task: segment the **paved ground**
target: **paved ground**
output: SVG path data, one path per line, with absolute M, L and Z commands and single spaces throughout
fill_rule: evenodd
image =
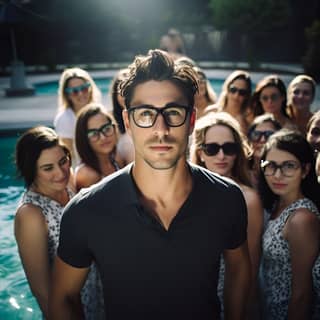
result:
M 3 131 L 29 128 L 33 126 L 41 124 L 51 126 L 57 109 L 57 95 L 46 96 L 12 97 L 5 97 L 5 89 L 10 87 L 10 77 L 2 77 L 0 80 L 0 132 Z M 59 79 L 60 74 L 51 74 L 49 75 L 28 75 L 26 80 L 28 85 L 32 85 L 33 83 L 50 81 Z M 206 73 L 208 77 L 224 79 L 232 71 L 228 70 L 222 70 L 206 69 Z M 98 71 L 90 72 L 93 77 L 109 77 L 114 75 L 115 71 L 110 70 L 108 71 Z M 316 100 L 312 107 L 313 110 L 320 109 L 320 84 L 317 87 L 317 95 Z M 256 82 L 269 73 L 251 73 L 253 82 Z M 295 75 L 290 74 L 290 75 L 281 74 L 281 77 L 287 85 Z M 102 102 L 110 107 L 110 100 L 108 96 L 104 94 Z

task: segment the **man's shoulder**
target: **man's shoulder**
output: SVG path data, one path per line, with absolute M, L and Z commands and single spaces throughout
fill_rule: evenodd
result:
M 131 176 L 130 175 L 132 164 L 130 164 L 118 171 L 106 177 L 97 183 L 87 188 L 81 189 L 79 193 L 69 202 L 66 208 L 71 208 L 75 206 L 78 208 L 85 206 L 86 208 L 93 207 L 102 206 L 102 204 L 106 204 L 110 207 L 120 202 L 124 203 L 125 199 L 130 199 L 129 193 L 132 196 L 133 189 Z M 123 197 L 123 194 L 126 194 L 126 197 Z
M 221 191 L 225 190 L 236 189 L 240 190 L 240 189 L 236 182 L 229 178 L 220 175 L 200 166 L 194 164 L 190 164 L 191 169 L 192 173 L 196 180 L 206 188 L 210 185 L 211 187 Z

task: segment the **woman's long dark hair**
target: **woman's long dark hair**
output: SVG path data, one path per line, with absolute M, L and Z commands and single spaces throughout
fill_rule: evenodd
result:
M 301 188 L 303 195 L 313 201 L 320 211 L 320 186 L 317 181 L 317 177 L 315 171 L 315 162 L 313 150 L 302 134 L 296 131 L 281 129 L 270 137 L 266 144 L 265 144 L 261 159 L 262 161 L 266 159 L 268 152 L 273 148 L 288 152 L 296 157 L 299 161 L 302 167 L 305 168 L 309 163 L 310 169 L 307 175 L 301 182 Z M 260 170 L 258 189 L 265 209 L 272 210 L 278 200 L 279 196 L 275 195 L 269 187 L 264 176 L 264 173 Z

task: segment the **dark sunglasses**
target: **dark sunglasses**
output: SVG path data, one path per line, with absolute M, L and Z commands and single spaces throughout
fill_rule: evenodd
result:
M 248 94 L 248 90 L 239 88 L 235 86 L 231 85 L 228 90 L 230 93 L 234 94 L 238 92 L 239 95 L 242 96 L 246 96 Z
M 320 134 L 320 128 L 318 127 L 313 127 L 311 131 L 310 132 L 311 135 L 314 136 L 319 136 Z
M 220 145 L 216 143 L 202 144 L 201 147 L 204 152 L 207 156 L 215 156 L 222 148 L 222 150 L 225 155 L 230 156 L 236 155 L 239 151 L 239 147 L 237 143 L 233 142 L 227 142 L 221 145 Z
M 66 87 L 64 91 L 65 91 L 66 94 L 71 95 L 77 95 L 81 92 L 88 92 L 89 86 L 90 88 L 90 82 L 89 84 L 88 82 L 81 85 L 74 87 Z
M 256 130 L 252 130 L 249 135 L 249 139 L 254 142 L 256 142 L 260 141 L 263 136 L 266 141 L 274 132 L 275 131 L 270 130 L 262 131 Z

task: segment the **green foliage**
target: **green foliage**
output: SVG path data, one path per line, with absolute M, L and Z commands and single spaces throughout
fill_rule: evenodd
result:
M 213 25 L 219 29 L 231 31 L 235 31 L 250 34 L 254 34 L 268 32 L 284 27 L 288 24 L 291 12 L 289 1 L 285 0 L 209 0 L 209 6 L 212 12 Z
M 307 50 L 305 55 L 303 58 L 303 64 L 305 72 L 310 75 L 318 82 L 320 82 L 320 26 L 320 20 L 315 20 L 312 25 L 312 26 L 306 29 L 307 45 Z

